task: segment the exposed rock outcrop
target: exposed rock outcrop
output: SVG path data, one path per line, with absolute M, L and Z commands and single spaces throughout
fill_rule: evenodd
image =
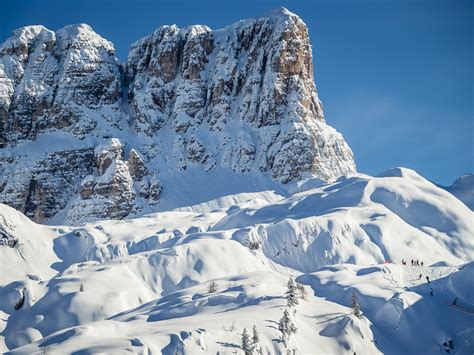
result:
M 84 148 L 75 150 L 63 150 L 49 153 L 30 162 L 27 156 L 17 157 L 0 171 L 3 176 L 3 188 L 0 187 L 0 202 L 5 203 L 23 212 L 29 217 L 37 221 L 42 221 L 51 217 L 65 208 L 71 198 L 75 195 L 78 184 L 83 178 L 92 172 L 93 149 Z
M 340 134 L 325 124 L 322 107 L 314 86 L 311 48 L 306 26 L 299 17 L 283 9 L 273 12 L 266 17 L 241 21 L 222 30 L 214 31 L 205 26 L 192 26 L 182 29 L 175 26 L 161 26 L 150 36 L 140 40 L 133 45 L 126 64 L 126 78 L 129 89 L 129 98 L 136 130 L 165 141 L 164 135 L 174 137 L 172 145 L 162 147 L 179 162 L 178 167 L 183 170 L 190 164 L 200 164 L 209 169 L 219 165 L 241 172 L 257 169 L 271 174 L 275 180 L 285 183 L 311 173 L 326 181 L 355 170 L 352 153 Z
M 0 146 L 13 145 L 23 139 L 35 139 L 40 132 L 52 129 L 65 130 L 81 137 L 91 132 L 104 122 L 108 125 L 117 126 L 121 117 L 121 93 L 120 64 L 115 57 L 115 52 L 112 44 L 98 35 L 86 24 L 66 26 L 55 33 L 41 26 L 30 26 L 21 28 L 15 31 L 13 36 L 0 47 L 0 121 L 2 125 L 0 136 Z
M 282 184 L 312 176 L 328 181 L 356 170 L 352 153 L 340 134 L 326 124 L 313 79 L 312 54 L 306 26 L 298 16 L 282 9 L 260 18 L 245 20 L 216 31 L 204 26 L 192 26 L 182 29 L 175 26 L 161 26 L 153 34 L 134 43 L 124 66 L 116 58 L 112 44 L 98 35 L 87 25 L 70 25 L 53 33 L 40 25 L 18 29 L 0 48 L 0 201 L 16 208 L 38 221 L 55 217 L 77 222 L 98 218 L 120 218 L 152 208 L 158 201 L 163 188 L 159 178 L 162 172 L 180 172 L 197 166 L 210 173 L 216 169 L 227 169 L 238 173 L 255 172 L 265 174 Z
M 129 155 L 128 161 L 124 161 L 124 152 L 122 143 L 116 138 L 108 139 L 94 149 L 95 173 L 87 176 L 81 181 L 79 193 L 80 197 L 73 201 L 67 215 L 67 219 L 75 223 L 102 218 L 120 219 L 128 215 L 134 207 L 137 194 L 145 198 L 151 198 L 151 203 L 158 201 L 161 186 L 149 176 L 149 172 L 138 152 L 132 150 Z M 134 178 L 137 184 L 134 187 Z

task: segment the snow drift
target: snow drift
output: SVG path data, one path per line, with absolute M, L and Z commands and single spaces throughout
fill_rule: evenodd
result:
M 451 350 L 459 354 L 469 354 L 473 349 L 471 262 L 474 258 L 472 211 L 454 196 L 408 169 L 396 168 L 375 177 L 355 174 L 329 184 L 303 182 L 284 190 L 265 190 L 258 183 L 253 191 L 206 201 L 203 195 L 186 206 L 183 199 L 179 207 L 135 219 L 99 221 L 76 227 L 38 225 L 10 207 L 0 204 L 0 222 L 2 234 L 1 259 L 9 261 L 2 266 L 0 296 L 2 351 L 21 354 L 43 351 L 70 353 L 78 351 L 92 352 L 214 353 L 229 353 L 239 348 L 241 330 L 256 325 L 261 335 L 260 347 L 266 352 L 276 353 L 292 348 L 306 354 L 316 348 L 323 352 L 419 353 Z M 285 307 L 285 284 L 291 274 L 306 287 L 308 297 L 298 305 L 294 318 L 299 331 L 288 340 L 281 342 L 277 324 Z M 350 312 L 352 293 L 358 298 L 364 316 L 359 319 Z M 232 182 L 236 191 L 243 191 L 248 178 L 243 174 L 240 189 L 237 175 Z M 402 259 L 424 261 L 424 266 L 399 265 Z

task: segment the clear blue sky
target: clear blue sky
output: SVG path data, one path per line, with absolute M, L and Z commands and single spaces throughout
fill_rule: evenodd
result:
M 393 166 L 410 167 L 438 183 L 449 184 L 462 173 L 474 171 L 474 114 L 473 109 L 474 53 L 474 2 L 451 0 L 440 1 L 376 0 L 277 1 L 263 0 L 180 1 L 66 0 L 60 1 L 0 0 L 0 42 L 9 37 L 13 29 L 29 24 L 41 24 L 54 31 L 67 24 L 83 22 L 90 24 L 97 32 L 115 44 L 118 57 L 124 61 L 131 43 L 153 31 L 158 25 L 175 23 L 181 26 L 204 23 L 212 28 L 220 28 L 240 19 L 262 15 L 271 9 L 284 6 L 301 16 L 308 26 L 314 52 L 316 85 L 324 105 L 327 122 L 343 133 L 355 154 L 359 171 L 373 175 Z

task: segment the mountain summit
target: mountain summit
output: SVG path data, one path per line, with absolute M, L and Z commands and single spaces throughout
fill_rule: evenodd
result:
M 116 59 L 113 45 L 84 24 L 71 25 L 54 32 L 38 25 L 19 28 L 0 48 L 0 201 L 16 208 L 37 221 L 48 219 L 61 212 L 68 221 L 75 222 L 98 218 L 120 218 L 154 208 L 168 188 L 167 175 L 197 168 L 204 173 L 220 171 L 257 174 L 282 184 L 314 176 L 326 182 L 355 171 L 353 154 L 341 135 L 325 123 L 322 106 L 314 84 L 311 47 L 306 26 L 300 18 L 285 9 L 278 9 L 264 17 L 240 21 L 220 30 L 198 25 L 181 28 L 174 26 L 161 26 L 150 35 L 133 44 L 126 63 L 122 64 Z

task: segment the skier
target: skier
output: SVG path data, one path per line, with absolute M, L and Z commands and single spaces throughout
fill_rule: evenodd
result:
M 422 260 L 421 264 L 422 268 L 424 264 Z
M 430 296 L 433 296 L 433 289 L 431 289 L 430 292 Z
M 422 276 L 422 274 L 419 275 L 419 280 L 421 280 Z
M 429 276 L 426 276 L 426 279 L 428 283 L 430 283 Z
M 458 297 L 457 299 L 457 297 L 453 300 L 452 305 L 456 305 Z
M 414 262 L 412 258 L 411 263 L 411 265 L 414 266 Z

